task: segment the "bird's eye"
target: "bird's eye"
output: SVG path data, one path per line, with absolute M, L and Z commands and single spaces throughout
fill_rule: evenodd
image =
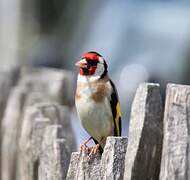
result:
M 90 60 L 92 61 L 88 61 L 89 66 L 96 66 L 98 62 L 96 61 Z

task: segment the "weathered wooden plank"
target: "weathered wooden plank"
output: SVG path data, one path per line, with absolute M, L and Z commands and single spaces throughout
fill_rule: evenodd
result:
M 86 153 L 79 153 L 75 152 L 72 154 L 69 168 L 67 176 L 67 180 L 82 180 L 86 179 L 99 180 L 122 180 L 124 175 L 125 156 L 127 147 L 127 138 L 123 137 L 108 137 L 106 143 L 102 156 L 101 158 L 99 154 L 95 155 L 90 155 L 90 156 Z
M 21 69 L 21 74 L 20 83 L 23 87 L 23 85 L 28 88 L 28 92 L 32 92 L 34 97 L 34 93 L 39 94 L 43 97 L 44 97 L 48 98 L 48 101 L 54 102 L 58 103 L 62 105 L 73 105 L 74 101 L 74 75 L 72 72 L 65 70 L 50 68 L 29 68 L 25 67 Z
M 67 178 L 65 179 L 70 180 L 76 180 L 76 174 L 78 169 L 78 165 L 80 160 L 80 152 L 73 152 L 71 156 L 69 167 L 67 174 Z
M 24 106 L 24 100 L 26 96 L 26 92 L 22 90 L 15 88 L 12 91 L 7 103 L 7 106 L 5 110 L 4 116 L 2 120 L 2 138 L 1 157 L 2 155 L 1 162 L 2 166 L 1 167 L 1 179 L 4 180 L 13 180 L 16 178 L 17 166 L 17 162 L 18 144 L 19 134 L 21 130 L 22 120 L 21 115 L 22 117 L 22 110 Z
M 127 145 L 128 139 L 124 137 L 108 137 L 106 143 L 102 157 L 101 162 L 101 180 L 122 180 L 124 176 L 125 162 L 125 156 L 127 148 Z
M 159 179 L 160 166 L 162 145 L 163 127 L 163 116 L 162 105 L 159 86 L 158 84 L 144 83 L 138 87 L 133 103 L 131 113 L 130 125 L 129 130 L 129 138 L 126 156 L 125 161 L 125 170 L 124 179 L 129 180 L 155 180 Z
M 23 121 L 23 113 L 25 109 L 29 106 L 33 106 L 37 103 L 56 103 L 68 105 L 72 104 L 73 101 L 71 97 L 72 91 L 71 89 L 72 85 L 71 86 L 72 73 L 68 72 L 68 71 L 45 68 L 39 69 L 41 68 L 24 68 L 21 72 L 20 78 L 15 88 L 11 90 L 11 94 L 8 101 L 2 122 L 2 146 L 1 150 L 2 154 L 2 158 L 1 163 L 3 164 L 1 168 L 2 176 L 1 174 L 3 180 L 13 180 L 17 179 L 20 180 L 20 164 L 18 156 L 19 142 Z M 74 141 L 73 135 L 70 127 L 70 122 L 63 120 L 62 122 L 66 128 L 64 132 L 69 135 L 65 137 L 70 137 L 73 141 L 70 142 L 73 143 Z M 62 111 L 58 110 L 52 110 L 58 115 L 52 115 L 52 117 L 59 117 L 67 119 L 71 114 L 62 109 Z M 51 116 L 51 110 L 48 116 Z M 45 113 L 48 114 L 48 112 Z
M 174 180 L 178 179 L 181 180 L 186 180 L 190 179 L 190 153 L 189 155 L 190 149 L 190 86 L 181 85 L 173 84 L 168 84 L 167 89 L 165 109 L 164 122 L 164 134 L 163 147 L 162 160 L 161 165 L 160 180 Z
M 51 125 L 46 128 L 44 135 L 44 138 L 43 138 L 39 164 L 39 175 L 38 179 L 41 180 L 65 180 L 69 164 L 70 158 L 70 148 L 68 147 L 68 143 L 66 139 L 65 140 L 62 136 L 63 127 L 60 125 Z
M 100 178 L 100 169 L 101 171 L 100 164 L 100 155 L 98 154 L 89 156 L 87 153 L 84 152 L 80 153 L 76 153 L 72 154 L 71 159 L 71 161 L 66 180 L 84 180 L 88 179 L 93 180 L 99 180 Z
M 4 130 L 3 132 L 2 121 L 3 117 L 5 113 L 5 110 L 7 103 L 8 98 L 12 89 L 16 84 L 19 76 L 19 68 L 10 68 L 10 66 L 7 70 L 7 68 L 2 68 L 1 66 L 0 71 L 0 150 L 1 148 L 2 141 L 2 137 Z M 1 165 L 0 167 L 0 180 L 1 178 Z M 1 163 L 1 154 L 0 156 L 0 165 Z
M 52 125 L 55 124 L 60 125 L 63 127 L 63 131 L 59 131 L 59 137 L 64 137 L 65 141 L 67 141 L 67 147 L 68 153 L 66 154 L 70 159 L 70 155 L 73 149 L 75 141 L 74 140 L 73 134 L 70 123 L 70 118 L 68 108 L 53 104 L 47 104 L 41 103 L 43 104 L 37 104 L 30 107 L 27 107 L 25 111 L 23 121 L 23 126 L 20 141 L 20 167 L 21 175 L 20 179 L 23 180 L 36 180 L 37 177 L 39 173 L 38 172 L 39 165 L 41 155 L 43 138 L 44 137 L 44 133 L 48 125 Z M 61 143 L 56 145 L 58 146 L 62 143 L 60 142 Z

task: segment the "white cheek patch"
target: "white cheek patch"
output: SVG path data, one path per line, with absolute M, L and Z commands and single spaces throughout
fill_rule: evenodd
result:
M 100 62 L 97 64 L 97 67 L 93 76 L 101 76 L 104 72 L 104 64 Z

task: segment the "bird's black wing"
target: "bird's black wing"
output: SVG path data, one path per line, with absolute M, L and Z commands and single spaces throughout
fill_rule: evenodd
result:
M 112 88 L 111 92 L 110 103 L 113 117 L 114 123 L 114 136 L 121 136 L 121 114 L 120 105 L 118 97 L 117 91 L 114 84 L 110 79 L 109 81 L 110 83 Z

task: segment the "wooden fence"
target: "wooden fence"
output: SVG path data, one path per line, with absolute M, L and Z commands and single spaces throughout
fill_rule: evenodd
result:
M 73 133 L 70 122 L 70 107 L 73 103 L 72 87 L 71 82 L 74 82 L 74 77 L 71 72 L 60 70 L 42 68 L 44 69 L 25 68 L 21 69 L 15 69 L 11 71 L 1 72 L 0 85 L 0 103 L 1 137 L 0 142 L 1 154 L 0 158 L 1 166 L 1 180 L 89 180 L 176 180 L 189 180 L 190 178 L 190 108 L 190 86 L 171 84 L 167 86 L 165 108 L 164 110 L 161 98 L 159 84 L 147 83 L 139 84 L 132 106 L 130 118 L 129 137 L 108 137 L 102 156 L 98 154 L 94 156 L 90 156 L 86 153 L 72 152 L 76 147 Z

